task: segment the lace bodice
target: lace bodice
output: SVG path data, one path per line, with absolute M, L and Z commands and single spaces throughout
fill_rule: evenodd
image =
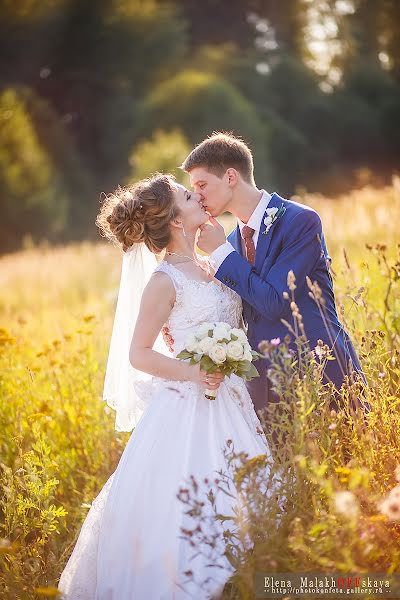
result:
M 202 323 L 212 321 L 223 321 L 234 327 L 240 327 L 242 308 L 241 296 L 215 279 L 208 282 L 198 281 L 188 278 L 182 271 L 163 260 L 155 270 L 168 274 L 174 285 L 176 293 L 176 299 L 167 323 L 174 341 L 174 352 L 175 356 L 183 349 L 187 335 L 198 327 Z

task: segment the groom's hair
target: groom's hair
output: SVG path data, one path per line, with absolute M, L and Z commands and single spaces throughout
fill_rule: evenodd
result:
M 253 172 L 253 159 L 251 151 L 244 141 L 230 133 L 224 132 L 215 132 L 204 140 L 193 149 L 184 161 L 180 168 L 187 172 L 189 172 L 196 167 L 201 167 L 205 168 L 210 172 L 221 178 L 229 167 L 237 170 L 245 181 L 249 183 L 254 183 Z

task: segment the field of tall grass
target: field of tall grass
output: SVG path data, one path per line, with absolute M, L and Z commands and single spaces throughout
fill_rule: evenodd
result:
M 232 476 L 248 502 L 244 537 L 226 538 L 227 552 L 237 571 L 225 596 L 242 600 L 254 597 L 253 575 L 257 571 L 365 571 L 394 573 L 400 571 L 400 260 L 399 256 L 400 182 L 395 177 L 391 186 L 379 190 L 367 187 L 334 199 L 313 195 L 294 199 L 316 208 L 321 216 L 335 276 L 335 291 L 340 314 L 358 349 L 368 380 L 368 396 L 372 409 L 367 423 L 355 419 L 345 410 L 338 415 L 326 410 L 327 392 L 318 382 L 313 364 L 304 365 L 310 376 L 292 381 L 291 388 L 280 389 L 292 411 L 287 450 L 279 465 L 280 495 L 286 499 L 284 511 L 272 500 L 269 506 L 260 492 L 265 463 L 262 458 L 250 462 L 229 452 L 236 467 Z M 122 258 L 117 249 L 102 242 L 75 244 L 63 247 L 34 247 L 0 258 L 0 534 L 0 597 L 9 600 L 57 596 L 57 581 L 76 539 L 90 504 L 116 466 L 130 434 L 114 431 L 114 413 L 100 400 Z M 253 551 L 249 551 L 244 539 L 248 535 L 254 541 Z M 350 385 L 343 395 L 349 398 L 358 392 Z M 224 218 L 227 231 L 233 227 L 232 219 Z M 277 383 L 282 365 L 277 357 Z M 278 423 L 284 433 L 288 421 Z

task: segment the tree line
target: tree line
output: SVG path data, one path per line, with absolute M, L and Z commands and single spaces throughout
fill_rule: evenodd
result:
M 371 171 L 379 182 L 387 180 L 398 166 L 400 139 L 400 3 L 395 0 L 204 0 L 200 3 L 195 0 L 2 0 L 0 14 L 0 181 L 0 251 L 17 249 L 28 234 L 36 240 L 62 241 L 97 237 L 94 220 L 102 193 L 157 170 L 173 170 L 191 148 L 213 130 L 230 130 L 243 137 L 254 149 L 257 184 L 288 195 L 300 188 L 327 193 L 343 192 Z

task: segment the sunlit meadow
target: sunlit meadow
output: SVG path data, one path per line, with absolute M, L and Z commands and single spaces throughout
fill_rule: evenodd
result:
M 238 571 L 225 597 L 245 599 L 254 597 L 253 576 L 256 570 L 291 572 L 308 570 L 335 571 L 363 570 L 393 572 L 400 571 L 400 467 L 399 356 L 400 344 L 399 265 L 400 181 L 395 178 L 392 186 L 378 190 L 366 187 L 334 200 L 314 195 L 294 198 L 317 209 L 322 218 L 335 277 L 335 290 L 340 314 L 358 348 L 369 383 L 368 397 L 372 407 L 369 423 L 354 421 L 349 413 L 335 415 L 326 408 L 327 393 L 317 381 L 312 363 L 305 366 L 310 377 L 294 380 L 291 389 L 280 389 L 292 409 L 290 442 L 280 464 L 281 492 L 286 498 L 285 512 L 277 520 L 278 504 L 271 504 L 268 512 L 258 491 L 265 463 L 262 458 L 248 462 L 242 456 L 233 478 L 251 507 L 244 527 L 256 545 L 250 553 L 241 539 L 227 540 L 227 553 Z M 8 600 L 55 596 L 58 578 L 76 540 L 79 529 L 91 503 L 115 467 L 129 436 L 114 431 L 114 415 L 100 399 L 122 259 L 117 249 L 102 242 L 55 247 L 29 248 L 0 259 L 0 416 L 2 425 L 0 437 L 0 596 Z M 223 218 L 228 231 L 233 227 L 232 219 Z M 356 391 L 350 387 L 344 395 L 349 399 Z

